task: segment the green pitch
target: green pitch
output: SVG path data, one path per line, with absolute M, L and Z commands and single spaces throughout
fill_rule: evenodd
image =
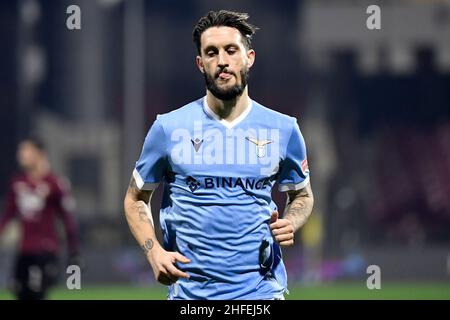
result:
M 445 283 L 391 283 L 383 285 L 380 290 L 368 290 L 364 285 L 351 283 L 335 284 L 315 286 L 290 286 L 290 295 L 286 295 L 286 299 L 291 300 L 331 299 L 344 300 L 351 300 L 362 299 L 366 300 L 375 299 L 441 299 L 450 300 L 450 282 Z M 112 300 L 117 299 L 146 300 L 144 299 L 157 300 L 165 300 L 166 294 L 166 290 L 164 286 L 144 287 L 122 286 L 107 285 L 103 286 L 90 286 L 82 287 L 81 290 L 70 290 L 63 288 L 56 288 L 52 290 L 49 298 L 57 300 L 70 300 L 74 299 L 91 300 Z M 6 290 L 0 290 L 0 300 L 12 299 L 12 296 Z

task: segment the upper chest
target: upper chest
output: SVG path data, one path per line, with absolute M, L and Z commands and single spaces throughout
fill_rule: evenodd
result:
M 279 163 L 282 157 L 283 144 L 284 140 L 283 133 L 279 128 L 260 121 L 246 121 L 237 126 L 231 127 L 222 124 L 214 119 L 202 119 L 184 123 L 186 125 L 175 128 L 170 133 L 166 151 L 169 163 L 175 172 L 208 171 L 214 171 L 224 173 L 232 171 L 236 174 L 251 176 L 269 176 L 277 171 Z
M 53 186 L 50 182 L 43 180 L 35 182 L 31 182 L 23 180 L 14 182 L 13 187 L 15 198 L 15 202 L 18 209 L 21 214 L 29 214 L 42 211 L 52 203 L 54 192 Z

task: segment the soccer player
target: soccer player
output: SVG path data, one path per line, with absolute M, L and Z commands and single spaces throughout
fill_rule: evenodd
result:
M 79 263 L 79 246 L 77 238 L 77 227 L 71 212 L 74 206 L 74 201 L 70 193 L 68 182 L 52 173 L 43 143 L 39 139 L 32 137 L 20 142 L 17 153 L 17 160 L 23 172 L 12 179 L 6 201 L 6 210 L 0 218 L 0 233 L 11 219 L 16 218 L 20 224 L 22 235 L 19 251 L 15 265 L 13 291 L 17 299 L 24 300 L 40 300 L 45 298 L 49 288 L 56 282 L 58 274 L 58 256 L 60 252 L 60 242 L 55 225 L 57 219 L 62 220 L 67 236 L 69 251 L 69 264 Z
M 126 217 L 132 233 L 144 251 L 158 281 L 169 286 L 168 299 L 283 299 L 287 288 L 287 277 L 280 247 L 293 246 L 294 234 L 307 220 L 313 208 L 313 197 L 310 185 L 305 143 L 295 118 L 277 112 L 265 107 L 249 97 L 247 83 L 249 71 L 255 60 L 255 53 L 250 44 L 256 27 L 247 22 L 248 14 L 221 10 L 209 13 L 198 21 L 193 30 L 193 39 L 198 51 L 196 63 L 205 80 L 207 90 L 205 96 L 169 113 L 158 116 L 147 134 L 140 157 L 134 169 L 124 203 Z M 160 212 L 160 223 L 164 238 L 162 246 L 155 236 L 152 214 L 149 205 L 152 193 L 160 182 L 164 182 L 164 194 Z M 284 214 L 281 218 L 270 195 L 276 182 L 281 192 L 287 192 L 288 201 Z

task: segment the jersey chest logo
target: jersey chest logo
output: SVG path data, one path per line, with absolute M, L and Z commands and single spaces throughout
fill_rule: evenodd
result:
M 269 140 L 258 140 L 254 138 L 250 137 L 247 137 L 245 138 L 256 145 L 256 153 L 257 157 L 261 158 L 265 156 L 266 154 L 266 145 L 271 143 L 273 141 Z
M 185 128 L 179 127 L 172 131 L 170 138 L 170 142 L 169 155 L 172 162 L 176 165 L 192 165 L 211 166 L 231 165 L 238 170 L 247 166 L 253 166 L 259 170 L 258 175 L 270 176 L 278 170 L 278 165 L 280 161 L 280 132 L 278 128 L 239 128 L 222 130 L 215 128 L 210 128 L 202 123 L 202 121 L 194 121 L 192 128 Z
M 32 219 L 36 217 L 38 213 L 42 211 L 45 206 L 46 200 L 50 192 L 49 186 L 45 183 L 41 183 L 34 188 L 29 187 L 28 185 L 22 182 L 17 182 L 14 186 L 16 193 L 16 202 L 18 209 L 20 213 L 24 219 Z

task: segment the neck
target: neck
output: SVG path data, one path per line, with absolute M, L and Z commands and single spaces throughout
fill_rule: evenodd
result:
M 31 168 L 27 171 L 27 175 L 33 180 L 39 180 L 44 177 L 48 174 L 50 170 L 50 166 L 48 162 L 49 161 L 41 161 L 43 162 L 39 162 L 35 167 Z
M 246 87 L 241 95 L 231 100 L 221 100 L 217 98 L 208 90 L 207 91 L 206 101 L 211 110 L 221 118 L 227 121 L 232 121 L 240 116 L 247 108 L 249 103 L 249 99 L 247 87 Z

